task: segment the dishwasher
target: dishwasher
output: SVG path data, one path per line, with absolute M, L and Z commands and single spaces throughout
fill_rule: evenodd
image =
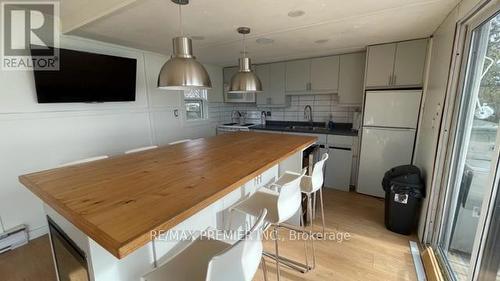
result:
M 340 145 L 338 146 L 329 145 L 319 149 L 321 154 L 328 153 L 329 157 L 325 165 L 325 175 L 324 186 L 328 188 L 332 188 L 344 191 L 350 191 L 350 181 L 351 177 L 352 161 L 353 153 L 351 147 L 343 146 Z

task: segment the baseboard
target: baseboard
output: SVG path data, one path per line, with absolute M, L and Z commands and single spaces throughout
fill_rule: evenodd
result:
M 29 240 L 32 240 L 42 236 L 46 234 L 48 234 L 48 226 L 44 226 L 34 229 L 30 229 L 28 233 L 29 237 Z

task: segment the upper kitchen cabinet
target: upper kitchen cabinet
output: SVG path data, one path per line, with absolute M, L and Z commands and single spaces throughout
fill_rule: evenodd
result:
M 393 86 L 422 86 L 423 76 L 428 43 L 427 39 L 420 39 L 422 40 L 407 41 L 398 43 L 396 52 L 394 70 Z
M 310 91 L 314 93 L 334 93 L 338 92 L 339 72 L 339 56 L 333 56 L 329 57 L 315 58 L 311 60 L 310 73 Z
M 231 78 L 237 73 L 239 68 L 237 67 L 227 67 L 223 69 L 223 75 L 224 89 L 228 89 L 231 81 Z
M 309 91 L 310 87 L 310 60 L 296 60 L 294 61 L 290 61 L 286 62 L 286 93 L 304 93 Z
M 284 61 L 279 63 L 274 63 L 269 65 L 270 69 L 269 75 L 270 79 L 270 105 L 277 106 L 287 106 L 287 100 L 285 94 L 285 65 Z
M 296 94 L 329 94 L 338 92 L 339 66 L 339 56 L 331 56 L 304 60 L 299 60 L 286 62 L 286 93 L 291 95 Z
M 363 86 L 364 72 L 366 60 L 366 52 L 360 53 L 345 54 L 340 56 L 339 61 L 340 66 L 338 91 L 339 99 L 339 104 L 358 104 L 362 103 L 363 93 Z
M 260 65 L 256 66 L 256 72 L 258 76 L 262 83 L 263 88 L 263 92 L 256 94 L 257 98 L 257 105 L 277 107 L 282 107 L 287 105 L 286 101 L 285 90 L 285 65 L 284 61 L 279 63 L 276 63 Z
M 396 49 L 396 45 L 395 43 L 389 44 L 370 46 L 368 48 L 368 60 L 366 70 L 367 74 L 366 79 L 366 87 L 377 87 L 390 86 L 391 84 L 394 67 L 394 62 Z
M 256 97 L 256 101 L 257 105 L 264 105 L 268 103 L 271 94 L 270 93 L 270 69 L 269 64 L 266 64 L 262 65 L 257 65 L 255 68 L 256 75 L 257 75 L 261 82 L 263 91 L 259 93 L 257 93 Z
M 208 73 L 212 84 L 212 88 L 208 90 L 207 91 L 207 98 L 209 102 L 222 102 L 224 101 L 223 94 L 223 72 L 222 67 L 211 65 L 204 65 L 204 66 Z
M 366 83 L 366 88 L 401 88 L 422 87 L 423 76 L 427 47 L 427 39 L 414 40 L 381 45 L 369 46 L 368 51 Z

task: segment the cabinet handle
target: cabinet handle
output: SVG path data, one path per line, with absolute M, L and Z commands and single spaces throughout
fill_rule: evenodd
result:
M 393 78 L 393 85 L 396 85 L 397 77 L 394 73 Z

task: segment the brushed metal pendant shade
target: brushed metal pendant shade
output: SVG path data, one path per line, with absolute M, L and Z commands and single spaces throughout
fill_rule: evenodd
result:
M 173 48 L 174 52 L 171 58 L 162 67 L 158 77 L 158 88 L 172 90 L 184 90 L 196 88 L 199 89 L 208 89 L 212 87 L 208 73 L 201 63 L 199 63 L 192 54 L 192 46 L 191 39 L 187 37 L 175 37 L 173 40 Z
M 239 64 L 240 68 L 238 72 L 232 77 L 229 90 L 230 93 L 239 93 L 258 92 L 262 92 L 262 85 L 260 80 L 256 74 L 250 69 L 251 63 L 250 58 L 244 57 L 239 59 Z
M 246 56 L 246 52 L 245 37 L 243 37 L 243 56 L 239 60 L 239 71 L 233 75 L 228 92 L 231 93 L 249 93 L 262 92 L 262 84 L 260 80 L 256 74 L 252 71 L 251 66 L 251 60 Z M 246 27 L 241 27 L 237 29 L 238 33 L 245 35 L 250 33 L 250 28 Z
M 182 22 L 181 5 L 187 5 L 190 0 L 173 0 L 171 1 L 179 5 L 179 26 L 181 36 L 173 38 L 173 54 L 169 60 L 162 66 L 158 78 L 157 85 L 159 89 L 174 90 L 203 89 L 210 89 L 212 86 L 210 78 L 205 68 L 196 59 L 193 55 L 192 44 L 192 40 L 186 36 L 182 36 Z

